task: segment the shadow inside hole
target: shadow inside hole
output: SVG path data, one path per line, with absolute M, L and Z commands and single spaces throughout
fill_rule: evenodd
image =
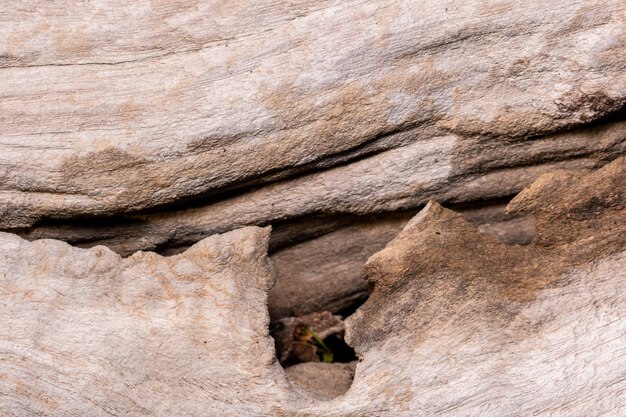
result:
M 335 335 L 333 335 L 324 339 L 324 342 L 329 349 L 333 352 L 333 363 L 349 363 L 357 360 L 356 354 L 353 348 L 346 343 L 343 337 L 339 337 Z
M 346 343 L 345 338 L 344 316 L 332 314 L 328 311 L 312 313 L 307 315 L 283 318 L 273 323 L 270 328 L 270 333 L 275 342 L 277 357 L 292 385 L 318 400 L 329 400 L 335 398 L 345 393 L 352 384 L 356 367 L 357 357 L 353 348 Z M 353 311 L 364 301 L 360 299 L 358 305 L 349 309 Z

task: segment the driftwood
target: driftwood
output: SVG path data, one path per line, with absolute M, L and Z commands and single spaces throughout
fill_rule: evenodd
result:
M 294 312 L 342 311 L 365 297 L 367 284 L 359 277 L 363 262 L 386 245 L 431 198 L 447 207 L 483 210 L 504 203 L 541 175 L 557 169 L 596 169 L 626 153 L 626 5 L 623 0 L 483 1 L 419 0 L 228 1 L 228 6 L 214 1 L 85 2 L 9 0 L 0 3 L 0 229 L 30 239 L 58 239 L 79 247 L 103 245 L 125 257 L 141 250 L 170 255 L 179 253 L 208 236 L 248 226 L 273 227 L 269 253 L 278 281 L 268 297 L 271 319 L 279 319 Z M 515 215 L 498 220 L 487 217 L 473 224 L 509 243 L 526 244 L 533 238 L 532 218 Z
M 179 255 L 167 257 L 141 252 L 125 259 L 103 247 L 80 249 L 52 240 L 29 242 L 10 234 L 0 234 L 0 412 L 4 415 L 139 415 L 162 416 L 250 415 L 267 416 L 450 416 L 471 415 L 494 416 L 538 415 L 587 416 L 621 416 L 626 412 L 626 357 L 624 350 L 626 326 L 626 157 L 593 172 L 558 172 L 542 176 L 509 204 L 508 211 L 529 213 L 536 217 L 537 239 L 531 246 L 508 246 L 474 228 L 459 215 L 431 201 L 386 248 L 368 260 L 364 275 L 375 287 L 368 301 L 346 322 L 347 338 L 359 355 L 354 382 L 347 394 L 330 401 L 320 401 L 324 393 L 310 394 L 290 384 L 276 360 L 268 332 L 267 293 L 273 280 L 266 252 L 270 230 L 251 227 L 207 238 Z
M 0 415 L 14 416 L 420 416 L 626 416 L 626 206 L 626 1 L 392 0 L 129 1 L 0 1 L 0 389 Z M 358 355 L 358 364 L 320 363 L 308 343 L 294 337 L 294 329 L 303 323 L 321 335 L 344 335 Z M 283 369 L 279 362 L 314 360 Z
M 248 225 L 261 225 L 318 213 L 364 213 L 420 207 L 432 198 L 442 201 L 463 201 L 516 194 L 541 173 L 560 167 L 588 167 L 600 165 L 625 151 L 623 107 L 626 102 L 626 6 L 622 0 L 575 2 L 568 0 L 511 2 L 502 0 L 461 2 L 452 0 L 302 1 L 264 0 L 260 2 L 153 1 L 149 4 L 106 0 L 97 3 L 11 0 L 0 3 L 0 179 L 0 229 L 28 228 L 39 220 L 123 216 L 148 208 L 161 214 L 135 218 L 139 224 L 66 231 L 35 229 L 31 238 L 51 237 L 105 244 L 125 253 L 193 243 L 206 236 Z

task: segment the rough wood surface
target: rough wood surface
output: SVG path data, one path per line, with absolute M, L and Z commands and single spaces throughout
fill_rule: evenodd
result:
M 276 319 L 296 313 L 301 314 L 327 310 L 335 312 L 345 311 L 366 298 L 368 285 L 362 276 L 363 266 L 369 257 L 385 247 L 417 212 L 409 211 L 362 218 L 352 219 L 349 225 L 335 226 L 336 230 L 311 239 L 295 244 L 271 254 L 270 258 L 276 277 L 276 283 L 269 293 L 268 306 L 271 318 Z M 507 244 L 528 244 L 533 240 L 535 229 L 533 216 L 526 215 L 520 216 L 513 214 L 508 215 L 504 213 L 505 205 L 497 204 L 475 208 L 463 208 L 462 214 L 464 218 L 482 232 L 491 234 Z
M 266 293 L 273 282 L 266 253 L 269 230 L 250 228 L 206 239 L 179 256 L 164 258 L 153 253 L 139 253 L 125 259 L 101 246 L 88 250 L 73 248 L 63 242 L 44 240 L 30 243 L 10 234 L 0 233 L 0 415 L 100 416 L 123 415 L 147 416 L 254 415 L 265 398 L 288 400 L 291 396 L 286 378 L 275 357 L 273 343 L 268 334 L 269 317 L 265 305 Z
M 536 215 L 538 234 L 536 245 L 508 246 L 468 225 L 460 215 L 430 202 L 385 249 L 368 260 L 364 274 L 375 285 L 371 297 L 346 323 L 349 341 L 360 356 L 353 385 L 345 395 L 324 403 L 289 383 L 276 361 L 267 328 L 266 293 L 272 281 L 267 255 L 268 230 L 252 227 L 205 239 L 182 254 L 168 258 L 142 252 L 125 259 L 104 248 L 80 249 L 52 240 L 28 242 L 12 234 L 0 234 L 0 411 L 8 416 L 59 415 L 241 416 L 450 416 L 469 415 L 622 416 L 626 411 L 626 356 L 624 352 L 626 324 L 626 157 L 592 173 L 559 172 L 543 176 L 511 202 L 509 210 Z
M 316 399 L 325 400 L 329 400 L 337 397 L 347 392 L 351 385 L 354 376 L 355 362 L 349 363 L 321 363 L 309 362 L 296 365 L 285 369 L 285 371 L 290 381 L 293 385 L 301 388 L 312 394 Z
M 301 1 L 265 0 L 261 2 L 176 1 L 124 2 L 105 0 L 86 2 L 8 0 L 0 3 L 0 228 L 31 227 L 38 219 L 117 215 L 196 200 L 206 205 L 226 191 L 246 192 L 252 186 L 297 177 L 294 181 L 184 214 L 180 220 L 161 218 L 138 232 L 126 250 L 147 249 L 169 240 L 197 240 L 210 234 L 315 211 L 363 212 L 420 206 L 429 199 L 469 199 L 518 191 L 539 173 L 531 167 L 577 157 L 580 165 L 595 165 L 624 152 L 624 122 L 609 123 L 589 138 L 586 134 L 551 136 L 621 112 L 626 101 L 626 6 L 623 0 L 586 2 L 566 0 L 517 2 L 502 0 L 460 2 L 455 0 Z M 300 178 L 303 174 L 351 162 L 330 175 Z
M 0 226 L 27 239 L 58 239 L 79 247 L 105 246 L 126 257 L 140 250 L 176 254 L 209 236 L 248 226 L 276 226 L 270 246 L 278 282 L 270 294 L 270 311 L 274 319 L 299 309 L 303 312 L 343 309 L 365 293 L 366 285 L 360 278 L 361 264 L 389 241 L 404 223 L 390 220 L 421 209 L 430 199 L 450 205 L 513 196 L 543 173 L 563 168 L 597 168 L 626 153 L 626 5 L 623 0 L 551 1 L 356 0 L 228 2 L 228 7 L 218 1 L 70 2 L 58 0 L 44 2 L 8 0 L 0 3 Z M 503 238 L 519 236 L 517 243 L 528 243 L 528 224 L 520 219 L 505 223 L 484 223 L 480 229 Z M 367 226 L 349 219 L 382 216 L 389 218 Z
M 478 233 L 461 220 L 460 216 L 432 204 L 415 217 L 394 241 L 368 261 L 365 274 L 376 284 L 374 293 L 347 323 L 349 339 L 364 359 L 357 367 L 355 381 L 349 393 L 365 404 L 354 414 L 395 415 L 421 415 L 453 416 L 464 415 L 509 416 L 525 415 L 576 416 L 620 416 L 626 411 L 626 357 L 623 352 L 626 340 L 626 232 L 626 159 L 622 159 L 590 175 L 559 173 L 543 177 L 513 200 L 509 209 L 531 212 L 537 216 L 538 233 L 543 237 L 537 244 L 525 247 L 502 245 L 488 235 Z M 367 358 L 387 357 L 385 366 Z M 405 370 L 389 373 L 388 369 Z

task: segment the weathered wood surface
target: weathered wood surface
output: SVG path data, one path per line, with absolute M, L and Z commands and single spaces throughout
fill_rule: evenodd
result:
M 625 152 L 623 115 L 591 133 L 562 133 L 623 111 L 626 95 L 626 5 L 623 0 L 585 2 L 568 0 L 512 2 L 503 0 L 458 2 L 453 0 L 303 1 L 222 2 L 216 1 L 83 2 L 10 0 L 0 3 L 0 228 L 30 227 L 39 219 L 118 215 L 196 200 L 205 208 L 155 220 L 131 233 L 133 242 L 121 250 L 151 249 L 166 241 L 185 242 L 250 224 L 264 224 L 317 212 L 368 212 L 420 206 L 433 196 L 440 200 L 464 200 L 515 193 L 557 161 L 575 159 L 578 166 L 594 166 Z M 253 192 L 249 187 L 288 178 L 295 179 Z M 226 190 L 244 195 L 224 201 Z M 338 164 L 337 170 L 318 173 Z
M 268 302 L 270 317 L 276 319 L 296 313 L 301 314 L 327 310 L 337 312 L 344 311 L 366 298 L 368 284 L 362 277 L 362 268 L 369 257 L 381 250 L 397 235 L 416 212 L 405 212 L 353 219 L 350 224 L 336 227 L 334 231 L 297 243 L 271 254 L 270 259 L 276 278 L 276 283 L 269 293 Z M 507 244 L 529 244 L 535 235 L 533 216 L 506 215 L 502 204 L 478 208 L 464 208 L 461 214 L 481 232 L 492 234 Z
M 0 226 L 29 240 L 51 237 L 81 247 L 104 245 L 124 256 L 146 250 L 175 254 L 207 237 L 246 226 L 277 226 L 269 246 L 282 249 L 272 259 L 279 281 L 270 296 L 270 311 L 275 318 L 294 310 L 341 309 L 365 292 L 359 276 L 362 262 L 384 246 L 404 223 L 392 220 L 420 209 L 429 199 L 452 204 L 513 196 L 541 174 L 562 168 L 597 168 L 626 153 L 626 3 L 622 0 L 580 1 L 455 1 L 451 0 L 299 1 L 159 1 L 123 2 L 104 0 L 86 2 L 11 0 L 0 2 Z M 502 237 L 520 235 L 521 221 L 498 225 L 486 224 L 481 229 Z M 389 220 L 365 225 L 344 220 L 388 214 Z
M 0 415 L 7 416 L 46 415 L 64 416 L 157 415 L 251 415 L 264 397 L 287 398 L 289 393 L 286 379 L 273 354 L 273 344 L 268 335 L 269 320 L 264 301 L 272 280 L 266 253 L 269 230 L 250 228 L 203 240 L 181 256 L 164 258 L 152 253 L 139 253 L 125 259 L 103 247 L 87 250 L 73 248 L 63 242 L 44 240 L 30 243 L 10 234 L 0 235 L 0 308 L 2 313 L 0 337 Z M 214 411 L 207 413 L 209 403 Z
M 250 227 L 205 239 L 182 254 L 167 258 L 142 252 L 125 259 L 104 248 L 80 249 L 52 240 L 29 242 L 10 234 L 0 234 L 0 413 L 11 416 L 41 415 L 260 416 L 515 416 L 519 415 L 572 416 L 622 416 L 626 411 L 626 221 L 626 157 L 594 172 L 559 172 L 543 176 L 510 203 L 508 210 L 534 214 L 539 234 L 535 245 L 510 247 L 468 225 L 461 216 L 432 202 L 408 223 L 396 239 L 366 263 L 365 274 L 375 287 L 368 301 L 347 322 L 348 339 L 360 356 L 353 385 L 345 395 L 324 403 L 290 385 L 274 356 L 272 341 L 267 332 L 266 294 L 273 280 L 266 255 L 269 230 Z

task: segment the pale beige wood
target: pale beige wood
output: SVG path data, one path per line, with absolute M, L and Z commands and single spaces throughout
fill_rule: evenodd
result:
M 463 415 L 622 416 L 626 410 L 625 380 L 626 288 L 626 157 L 591 173 L 562 171 L 543 176 L 510 203 L 509 211 L 532 213 L 537 218 L 538 243 L 528 246 L 508 246 L 468 225 L 460 215 L 430 202 L 387 247 L 368 260 L 364 275 L 375 285 L 370 299 L 347 321 L 348 340 L 360 356 L 353 385 L 346 394 L 327 402 L 318 400 L 319 389 L 309 396 L 300 384 L 290 385 L 274 356 L 272 341 L 267 332 L 266 294 L 273 281 L 266 253 L 269 230 L 251 227 L 207 238 L 182 254 L 168 258 L 141 252 L 124 259 L 103 247 L 82 250 L 54 240 L 28 242 L 12 234 L 0 233 L 0 412 L 5 415 L 26 415 L 275 416 L 456 416 Z

